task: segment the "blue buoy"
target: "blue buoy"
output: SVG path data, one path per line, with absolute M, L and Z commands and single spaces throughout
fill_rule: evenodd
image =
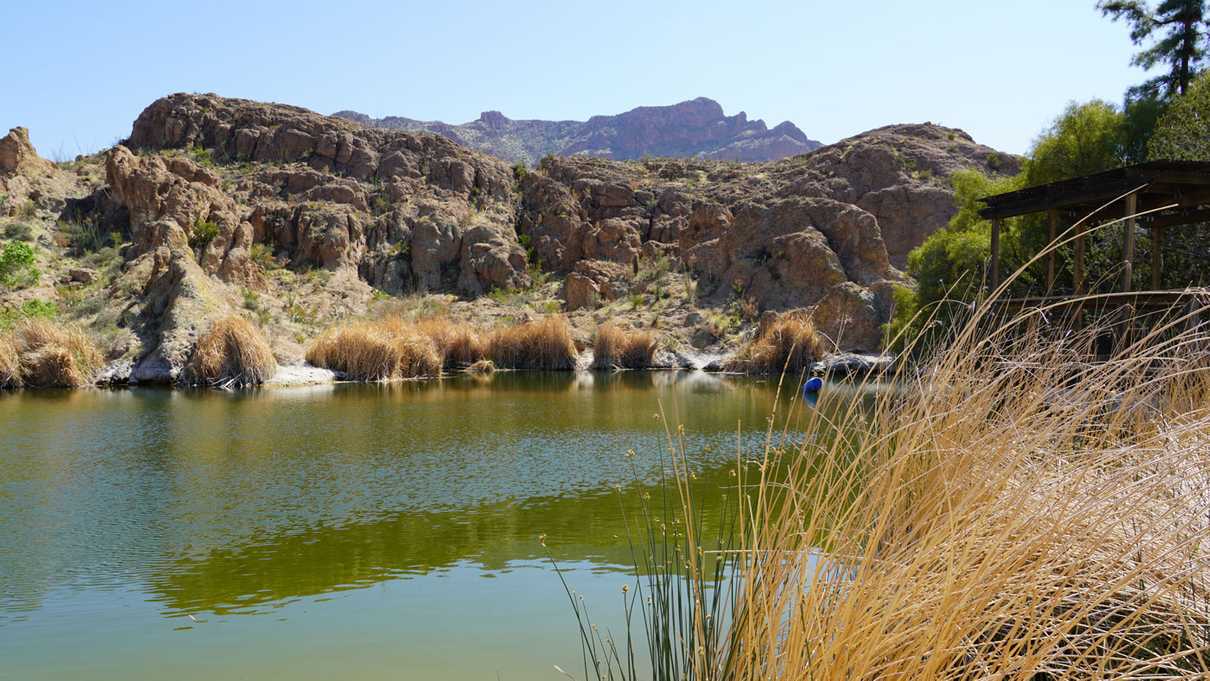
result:
M 808 392 L 803 394 L 803 403 L 808 407 L 812 408 L 816 407 L 819 399 L 819 394 L 815 392 Z
M 815 376 L 808 379 L 803 385 L 803 394 L 805 395 L 819 392 L 823 385 L 823 380 L 819 377 Z

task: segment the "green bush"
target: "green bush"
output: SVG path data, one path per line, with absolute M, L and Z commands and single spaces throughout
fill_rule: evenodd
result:
M 1205 74 L 1196 79 L 1185 94 L 1176 98 L 1158 118 L 1154 132 L 1148 143 L 1148 158 L 1152 160 L 1188 160 L 1203 161 L 1210 160 L 1210 74 Z
M 198 144 L 194 144 L 189 150 L 190 157 L 197 163 L 204 166 L 213 166 L 214 162 L 212 154 L 210 150 L 205 148 Z
M 96 252 L 105 247 L 117 244 L 113 240 L 114 234 L 105 230 L 96 219 L 85 219 L 78 222 L 59 222 L 59 231 L 65 236 L 74 254 L 79 255 Z
M 23 288 L 34 285 L 40 277 L 33 248 L 28 244 L 11 240 L 0 252 L 0 283 L 9 288 Z
M 18 308 L 6 308 L 0 309 L 0 331 L 11 328 L 16 322 L 31 318 L 53 319 L 58 316 L 59 312 L 58 306 L 52 302 L 34 299 L 27 301 Z
M 267 271 L 278 269 L 282 267 L 281 263 L 275 258 L 272 247 L 263 243 L 252 244 L 250 252 L 250 257 L 253 262 L 259 266 L 262 270 Z
M 1123 165 L 1128 144 L 1126 138 L 1127 122 L 1124 114 L 1113 105 L 1101 100 L 1093 100 L 1082 104 L 1071 103 L 1046 131 L 1036 141 L 1024 166 L 1024 186 L 1048 183 L 1111 169 Z
M 189 242 L 191 247 L 195 250 L 203 250 L 212 240 L 218 236 L 220 230 L 218 225 L 212 221 L 199 219 L 195 224 Z

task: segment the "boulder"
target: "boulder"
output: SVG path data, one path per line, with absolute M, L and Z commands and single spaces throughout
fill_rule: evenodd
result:
M 869 375 L 879 375 L 891 371 L 894 364 L 894 357 L 886 354 L 871 354 L 847 353 L 836 353 L 826 356 L 812 367 L 812 374 L 822 374 L 837 378 L 850 377 L 863 377 Z
M 602 299 L 600 288 L 592 278 L 579 272 L 572 272 L 567 275 L 564 281 L 562 296 L 567 310 L 572 311 L 585 308 L 594 309 L 601 303 Z
M 96 272 L 92 269 L 80 267 L 73 267 L 68 270 L 68 277 L 69 281 L 86 285 L 93 283 L 96 278 Z

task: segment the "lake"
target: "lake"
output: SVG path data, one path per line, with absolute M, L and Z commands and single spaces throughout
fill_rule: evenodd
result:
M 0 674 L 0 679 L 343 679 L 562 679 L 554 664 L 582 677 L 578 636 L 564 590 L 550 567 L 549 550 L 604 620 L 617 619 L 631 558 L 623 512 L 657 488 L 668 424 L 684 424 L 696 492 L 709 501 L 732 487 L 737 445 L 748 455 L 759 453 L 776 399 L 776 383 L 687 372 L 601 374 L 499 374 L 489 380 L 460 376 L 432 382 L 287 388 L 238 393 L 148 390 L 0 393 Z

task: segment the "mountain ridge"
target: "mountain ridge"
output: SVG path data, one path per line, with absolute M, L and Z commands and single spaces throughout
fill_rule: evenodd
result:
M 533 165 L 546 155 L 563 156 L 584 155 L 616 160 L 634 160 L 647 157 L 697 158 L 707 160 L 770 161 L 810 152 L 823 146 L 821 142 L 811 139 L 789 120 L 770 128 L 762 119 L 749 120 L 745 111 L 728 117 L 717 101 L 702 97 L 665 106 L 642 106 L 617 114 L 591 116 L 587 121 L 530 119 L 510 119 L 498 110 L 483 111 L 476 120 L 458 124 L 396 116 L 377 118 L 352 110 L 339 111 L 331 115 L 373 128 L 434 132 L 464 145 L 509 161 Z

